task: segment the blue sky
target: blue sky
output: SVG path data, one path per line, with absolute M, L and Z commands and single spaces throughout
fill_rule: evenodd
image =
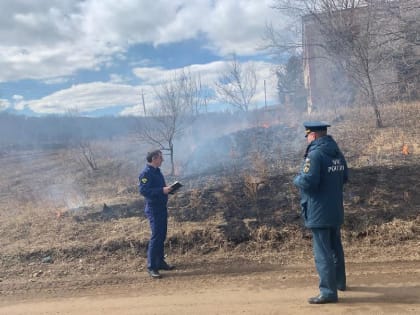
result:
M 154 87 L 183 69 L 200 77 L 202 82 L 211 89 L 218 76 L 225 71 L 232 54 L 236 54 L 241 63 L 253 65 L 257 73 L 258 82 L 255 106 L 264 100 L 264 80 L 266 84 L 267 101 L 274 104 L 276 98 L 274 65 L 268 53 L 261 49 L 266 25 L 270 23 L 281 29 L 283 21 L 279 13 L 271 8 L 273 0 L 85 0 L 45 0 L 41 1 L 3 0 L 0 5 L 0 109 L 30 115 L 63 114 L 75 109 L 85 115 L 140 115 L 142 110 L 140 93 L 144 92 L 147 107 L 154 107 Z M 218 108 L 216 102 L 209 107 Z

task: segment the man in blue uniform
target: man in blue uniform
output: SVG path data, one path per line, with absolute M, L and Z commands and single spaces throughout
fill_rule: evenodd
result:
M 343 185 L 348 179 L 348 170 L 346 161 L 337 144 L 333 138 L 327 134 L 327 127 L 331 126 L 322 122 L 305 122 L 304 125 L 308 144 L 300 173 L 294 178 L 294 184 L 300 189 L 302 214 L 306 227 L 311 229 L 313 238 L 313 249 L 316 267 L 319 277 L 319 284 L 320 294 L 307 300 L 311 304 L 334 303 L 338 301 L 337 290 L 346 290 L 346 280 L 344 254 L 341 239 L 340 229 L 344 220 L 343 197 Z
M 160 170 L 163 159 L 162 153 L 159 149 L 148 153 L 146 158 L 147 164 L 139 176 L 139 191 L 145 198 L 145 213 L 149 221 L 151 229 L 151 236 L 148 247 L 147 256 L 147 268 L 149 275 L 153 278 L 161 278 L 160 270 L 172 270 L 175 266 L 168 265 L 164 259 L 164 243 L 167 233 L 167 228 L 168 214 L 167 210 L 168 194 L 171 192 L 172 188 L 166 185 L 164 177 Z

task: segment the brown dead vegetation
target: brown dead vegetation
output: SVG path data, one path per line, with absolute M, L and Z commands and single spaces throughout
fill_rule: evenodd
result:
M 125 271 L 128 267 L 142 271 L 149 233 L 148 223 L 143 213 L 143 200 L 138 194 L 136 184 L 141 161 L 124 163 L 124 155 L 105 158 L 98 159 L 98 170 L 86 172 L 62 150 L 50 152 L 13 152 L 1 156 L 2 170 L 0 177 L 0 238 L 2 246 L 0 257 L 0 279 L 11 281 L 23 277 L 68 278 L 73 276 Z M 229 136 L 235 144 L 233 159 L 231 150 L 209 158 L 220 159 L 219 167 L 206 169 L 199 175 L 191 174 L 181 178 L 185 185 L 181 191 L 170 198 L 169 208 L 170 216 L 167 252 L 174 261 L 184 258 L 210 261 L 216 257 L 236 255 L 259 260 L 264 258 L 288 263 L 310 258 L 310 235 L 301 223 L 298 191 L 292 186 L 292 179 L 297 171 L 305 145 L 301 124 L 284 113 L 284 117 L 274 116 L 269 125 L 235 132 Z M 333 122 L 331 133 L 339 143 L 349 162 L 351 179 L 345 190 L 346 219 L 343 228 L 343 240 L 352 260 L 369 256 L 369 250 L 359 251 L 367 246 L 377 253 L 375 248 L 399 246 L 405 244 L 413 247 L 412 255 L 419 257 L 420 229 L 420 201 L 419 186 L 420 170 L 419 123 L 420 103 L 387 105 L 382 110 L 385 127 L 378 130 L 364 113 L 367 108 L 352 108 L 324 114 L 321 119 Z M 33 275 L 41 268 L 46 257 L 50 257 L 56 271 L 52 274 Z M 409 146 L 409 154 L 402 154 L 403 145 Z M 139 152 L 131 152 L 128 156 L 139 156 Z M 175 178 L 167 177 L 168 183 Z

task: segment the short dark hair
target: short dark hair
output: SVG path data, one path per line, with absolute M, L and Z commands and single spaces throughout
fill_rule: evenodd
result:
M 148 152 L 146 158 L 147 162 L 151 163 L 154 157 L 157 157 L 161 155 L 162 153 L 162 151 L 158 149 Z
M 318 136 L 323 136 L 327 135 L 327 130 L 326 129 L 324 130 L 316 131 L 314 132 L 318 134 Z

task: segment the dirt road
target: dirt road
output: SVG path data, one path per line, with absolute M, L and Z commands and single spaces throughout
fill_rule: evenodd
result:
M 137 273 L 124 280 L 120 278 L 115 283 L 70 290 L 71 283 L 67 284 L 67 291 L 52 284 L 50 289 L 30 290 L 24 295 L 0 296 L 0 314 L 5 315 L 29 314 L 34 315 L 66 314 L 70 315 L 150 314 L 333 314 L 420 314 L 420 261 L 409 262 L 363 263 L 348 264 L 348 291 L 339 293 L 339 303 L 326 305 L 310 305 L 306 302 L 307 298 L 317 293 L 317 278 L 312 265 L 293 267 L 286 267 L 269 265 L 213 266 L 179 266 L 178 270 L 164 273 L 164 278 L 157 280 L 150 279 L 144 273 Z

